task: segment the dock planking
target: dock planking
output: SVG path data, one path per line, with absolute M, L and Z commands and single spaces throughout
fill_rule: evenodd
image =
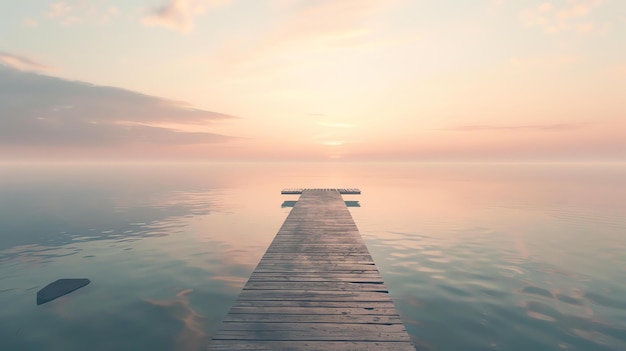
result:
M 305 191 L 329 191 L 338 192 L 341 194 L 354 194 L 356 195 L 361 194 L 361 190 L 354 188 L 340 188 L 336 189 L 326 188 L 292 188 L 290 189 L 283 189 L 280 193 L 284 195 L 295 194 L 302 194 L 304 190 Z
M 282 194 L 302 194 L 294 206 L 209 345 L 208 350 L 379 350 L 415 351 L 401 319 L 344 201 L 341 194 L 360 194 L 359 189 L 286 189 Z

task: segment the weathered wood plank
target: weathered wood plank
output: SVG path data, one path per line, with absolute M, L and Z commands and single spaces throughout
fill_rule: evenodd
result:
M 351 258 L 351 257 L 364 259 L 365 258 L 371 259 L 371 256 L 367 253 L 354 253 L 348 254 L 339 252 L 339 253 L 320 252 L 302 253 L 266 253 L 262 258 L 273 258 L 288 259 L 297 260 L 303 258 L 314 258 L 318 257 L 339 258 Z
M 353 329 L 344 330 L 336 328 L 326 329 L 308 329 L 299 331 L 277 330 L 260 330 L 256 329 L 244 330 L 221 330 L 214 336 L 213 340 L 269 340 L 314 341 L 401 341 L 411 342 L 406 331 L 384 332 L 376 331 L 381 325 L 372 325 L 373 328 L 369 330 Z M 255 324 L 266 328 L 273 327 L 273 325 L 262 323 Z M 223 323 L 223 325 L 229 325 L 232 323 Z M 364 323 L 357 326 L 367 326 Z M 336 325 L 341 327 L 341 324 Z
M 246 290 L 270 290 L 274 291 L 281 290 L 306 290 L 311 292 L 314 291 L 337 291 L 374 292 L 382 290 L 387 290 L 383 282 L 326 282 L 322 281 L 306 282 L 302 282 L 290 281 L 288 285 L 283 282 L 265 282 L 249 281 L 243 289 Z
M 262 258 L 259 263 L 262 264 L 280 264 L 284 263 L 309 265 L 313 262 L 314 263 L 318 263 L 325 262 L 328 264 L 357 264 L 376 265 L 371 258 L 364 258 L 364 256 L 339 256 L 335 257 L 323 256 L 314 257 L 308 256 L 310 257 L 303 257 L 295 259 L 283 258 L 276 257 Z
M 294 282 L 300 281 L 343 282 L 359 282 L 363 283 L 370 282 L 384 282 L 378 273 L 379 272 L 374 270 L 368 271 L 356 270 L 358 271 L 320 271 L 316 272 L 312 271 L 293 271 L 277 273 L 278 272 L 259 272 L 249 278 L 249 282 L 260 281 L 271 281 Z
M 315 314 L 297 314 L 291 313 L 287 314 L 271 313 L 259 313 L 256 311 L 250 311 L 250 313 L 231 313 L 224 319 L 224 323 L 234 322 L 245 323 L 302 323 L 322 323 L 331 324 L 335 323 L 348 324 L 402 324 L 400 316 L 396 315 L 346 314 L 324 314 L 323 311 L 309 311 Z
M 361 291 L 319 291 L 297 290 L 291 290 L 286 289 L 282 290 L 242 290 L 237 300 L 245 301 L 276 300 L 308 301 L 306 300 L 331 301 L 382 301 L 391 300 L 388 294 L 387 290 L 359 292 Z
M 262 331 L 269 331 L 273 332 L 282 331 L 287 331 L 301 334 L 302 335 L 309 335 L 321 332 L 327 334 L 341 334 L 345 335 L 350 332 L 363 333 L 371 333 L 374 335 L 381 333 L 390 333 L 392 334 L 404 332 L 406 328 L 401 324 L 366 325 L 347 323 L 343 323 L 339 325 L 335 323 L 273 323 L 273 324 L 261 327 Z M 259 323 L 232 322 L 223 324 L 221 331 L 231 331 L 235 332 L 246 331 L 250 331 L 254 332 L 259 330 Z
M 356 188 L 340 188 L 336 189 L 316 188 L 287 188 L 289 189 L 285 189 L 281 190 L 281 194 L 286 195 L 301 194 L 305 191 L 336 191 L 340 193 L 341 194 L 357 194 L 355 195 L 361 194 L 361 193 L 360 189 Z
M 242 291 L 214 337 L 209 350 L 414 350 L 404 326 L 382 279 L 339 192 L 331 189 L 306 190 L 292 189 L 286 193 L 302 193 Z
M 374 268 L 370 269 L 366 268 L 353 269 L 345 268 L 334 266 L 327 266 L 320 267 L 302 268 L 298 267 L 298 268 L 283 266 L 265 266 L 257 268 L 259 273 L 289 273 L 291 272 L 299 274 L 306 273 L 323 273 L 327 272 L 346 273 L 357 273 L 378 274 L 378 269 Z
M 288 307 L 311 308 L 360 308 L 366 310 L 373 310 L 377 308 L 386 308 L 390 309 L 395 308 L 393 303 L 391 300 L 381 301 L 319 301 L 298 301 L 272 300 L 250 301 L 244 301 L 238 300 L 234 303 L 233 308 L 238 307 L 259 307 L 260 309 L 264 307 Z
M 334 270 L 340 269 L 343 270 L 377 270 L 374 264 L 370 263 L 363 263 L 341 262 L 328 263 L 292 262 L 260 262 L 257 268 L 270 268 L 285 267 L 289 269 L 309 269 L 307 270 L 315 269 L 319 271 Z
M 255 282 L 331 282 L 341 282 L 364 283 L 375 284 L 373 283 L 384 284 L 382 278 L 374 277 L 369 278 L 362 275 L 353 275 L 335 276 L 323 275 L 318 275 L 313 276 L 299 275 L 284 275 L 262 276 L 256 276 L 249 279 L 248 283 Z
M 284 315 L 312 315 L 313 313 L 321 315 L 372 315 L 392 317 L 400 317 L 392 304 L 381 305 L 383 307 L 370 307 L 366 308 L 358 307 L 346 307 L 342 306 L 318 307 L 293 307 L 281 305 L 279 306 L 259 306 L 255 304 L 252 306 L 246 306 L 236 305 L 232 307 L 226 320 L 234 314 L 251 314 L 255 313 L 261 315 L 274 314 L 278 314 L 284 317 Z
M 251 342 L 228 340 L 216 340 L 211 345 L 210 350 L 218 351 L 227 350 L 256 351 L 279 351 L 296 350 L 319 351 L 353 351 L 357 350 L 362 351 L 416 351 L 408 342 L 354 342 L 338 341 L 334 342 L 316 341 L 275 341 L 277 340 L 267 341 L 259 340 Z
M 370 261 L 355 259 L 340 259 L 322 258 L 320 259 L 305 259 L 301 260 L 297 263 L 303 266 L 318 265 L 330 265 L 334 266 L 341 265 L 369 265 L 374 266 L 375 264 Z M 295 266 L 292 260 L 275 259 L 264 259 L 259 262 L 259 264 L 266 265 L 281 265 L 288 264 L 291 266 Z

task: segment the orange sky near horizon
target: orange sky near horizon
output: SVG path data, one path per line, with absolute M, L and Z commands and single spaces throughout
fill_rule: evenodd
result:
M 614 0 L 565 0 L 516 2 L 505 0 L 450 1 L 376 0 L 274 0 L 251 2 L 240 0 L 102 0 L 94 2 L 37 0 L 6 5 L 0 16 L 0 82 L 0 154 L 0 160 L 104 160 L 129 159 L 207 160 L 478 161 L 626 161 L 626 142 L 626 3 Z

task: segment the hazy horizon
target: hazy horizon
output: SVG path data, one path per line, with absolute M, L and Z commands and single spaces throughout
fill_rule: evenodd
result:
M 189 160 L 163 159 L 104 159 L 74 160 L 70 159 L 52 160 L 47 159 L 35 160 L 31 159 L 9 160 L 0 160 L 0 165 L 21 165 L 25 166 L 32 165 L 121 165 L 207 165 L 214 164 L 218 165 L 237 164 L 282 164 L 305 165 L 309 164 L 340 165 L 344 164 L 348 165 L 387 164 L 391 165 L 396 164 L 400 165 L 404 164 L 408 165 L 413 164 L 417 165 L 421 164 L 426 165 L 482 165 L 552 165 L 556 166 L 579 165 L 604 165 L 608 166 L 612 165 L 621 166 L 626 164 L 626 161 L 618 160 L 517 160 L 510 161 L 500 160 L 448 160 L 440 161 L 388 160 L 286 160 Z
M 495 161 L 499 162 L 626 161 L 626 51 L 619 49 L 626 33 L 626 3 L 607 0 L 531 1 L 483 0 L 471 2 L 438 2 L 355 0 L 273 0 L 253 2 L 238 0 L 135 0 L 122 3 L 106 0 L 96 2 L 37 0 L 4 5 L 0 20 L 0 85 L 0 160 L 114 160 L 307 161 Z

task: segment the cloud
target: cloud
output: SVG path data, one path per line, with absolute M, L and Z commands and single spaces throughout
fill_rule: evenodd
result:
M 568 124 L 565 123 L 561 124 L 532 125 L 507 126 L 485 125 L 468 125 L 444 128 L 438 130 L 451 131 L 469 131 L 467 132 L 476 131 L 566 131 L 578 129 L 581 127 L 581 124 Z
M 34 61 L 26 57 L 5 52 L 0 51 L 0 63 L 15 69 L 24 71 L 47 72 L 53 71 L 54 68 Z
M 364 22 L 368 17 L 396 3 L 396 1 L 351 0 L 337 1 L 323 0 L 314 2 L 303 1 L 295 2 L 295 8 L 288 20 L 278 26 L 275 31 L 269 34 L 262 44 L 264 50 L 269 47 L 282 48 L 309 48 L 326 49 L 339 48 L 352 45 L 356 43 L 361 44 L 358 40 L 372 32 L 373 28 Z
M 380 38 L 381 27 L 387 25 L 382 21 L 371 21 L 372 17 L 403 2 L 399 0 L 380 1 L 376 0 L 318 0 L 314 1 L 302 0 L 282 0 L 271 4 L 281 20 L 277 21 L 269 31 L 260 33 L 259 38 L 252 41 L 237 39 L 224 42 L 217 57 L 212 64 L 220 67 L 220 74 L 239 73 L 246 78 L 257 74 L 274 77 L 276 71 L 287 72 L 292 68 L 296 70 L 308 69 L 320 63 L 319 55 L 340 50 L 369 50 L 391 45 L 405 45 L 418 39 L 416 35 Z
M 172 29 L 183 33 L 187 33 L 193 31 L 195 17 L 204 14 L 208 8 L 216 8 L 227 4 L 231 0 L 170 0 L 165 4 L 155 8 L 146 15 L 142 21 L 144 25 L 152 27 L 155 26 L 160 26 Z
M 46 12 L 44 16 L 48 18 L 58 20 L 61 24 L 66 25 L 71 25 L 75 23 L 81 22 L 81 18 L 75 14 L 75 8 L 71 5 L 66 2 L 58 2 L 49 4 L 49 8 L 47 14 Z
M 544 2 L 532 8 L 525 9 L 521 14 L 522 20 L 530 27 L 540 27 L 547 33 L 572 32 L 583 34 L 594 32 L 604 32 L 608 30 L 607 25 L 600 25 L 589 18 L 594 9 L 603 4 L 604 0 L 570 0 L 565 5 L 557 7 L 550 2 Z
M 55 2 L 57 3 L 53 3 L 49 4 L 49 10 L 46 14 L 47 17 L 52 18 L 57 18 L 64 17 L 68 15 L 72 12 L 72 6 L 65 2 Z
M 0 145 L 46 147 L 103 147 L 135 144 L 176 145 L 206 144 L 226 141 L 233 138 L 217 134 L 201 132 L 187 132 L 160 126 L 164 124 L 187 124 L 204 125 L 232 118 L 232 116 L 193 108 L 183 103 L 142 94 L 118 88 L 98 86 L 86 83 L 66 80 L 0 66 Z
M 59 23 L 65 26 L 70 26 L 79 23 L 106 23 L 119 15 L 119 9 L 114 6 L 105 7 L 103 3 L 99 3 L 75 0 L 69 0 L 67 1 L 61 1 L 52 3 L 48 5 L 48 10 L 44 13 L 42 17 Z

